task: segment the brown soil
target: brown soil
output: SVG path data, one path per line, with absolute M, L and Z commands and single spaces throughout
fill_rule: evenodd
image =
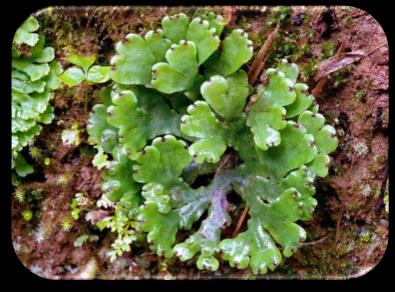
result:
M 379 262 L 386 249 L 388 234 L 388 215 L 380 202 L 380 189 L 383 183 L 388 153 L 388 46 L 384 46 L 342 71 L 343 83 L 337 88 L 332 77 L 316 97 L 320 110 L 337 130 L 340 142 L 338 150 L 333 154 L 329 177 L 319 180 L 316 197 L 319 203 L 313 220 L 304 224 L 308 235 L 308 242 L 294 256 L 288 259 L 275 271 L 264 276 L 270 278 L 336 278 L 353 277 L 364 274 Z M 60 135 L 62 131 L 76 123 L 84 130 L 90 109 L 97 97 L 99 87 L 82 85 L 72 89 L 58 89 L 53 103 L 56 108 L 56 117 L 53 123 L 45 128 L 35 144 L 43 155 L 51 159 L 49 167 L 37 162 L 38 173 L 30 178 L 20 187 L 29 199 L 23 204 L 12 198 L 12 239 L 17 254 L 22 263 L 34 273 L 40 276 L 53 279 L 80 278 L 92 264 L 97 268 L 97 277 L 105 279 L 134 278 L 200 278 L 219 277 L 252 278 L 249 271 L 238 271 L 223 264 L 221 270 L 214 274 L 198 272 L 193 262 L 181 263 L 176 260 L 165 262 L 144 248 L 137 248 L 112 263 L 103 255 L 109 250 L 113 235 L 109 232 L 100 232 L 85 220 L 86 213 L 94 208 L 96 201 L 101 195 L 100 184 L 100 172 L 90 163 L 93 156 L 92 148 L 87 143 L 87 134 L 82 130 L 81 144 L 77 147 L 63 145 Z M 193 12 L 193 8 L 143 8 L 118 8 L 108 7 L 73 9 L 59 7 L 48 13 L 44 11 L 38 17 L 49 42 L 55 49 L 58 58 L 64 63 L 65 57 L 72 49 L 85 53 L 95 53 L 100 63 L 107 64 L 113 52 L 114 44 L 130 31 L 145 31 L 155 27 L 163 15 L 180 11 Z M 280 32 L 299 35 L 295 40 L 299 46 L 306 42 L 311 44 L 311 52 L 295 61 L 302 69 L 311 60 L 322 61 L 322 43 L 331 39 L 337 49 L 342 43 L 347 51 L 362 50 L 366 51 L 386 41 L 385 33 L 375 19 L 360 9 L 344 7 L 311 7 L 307 8 L 293 7 L 292 22 L 281 27 Z M 273 14 L 269 9 L 263 12 L 255 7 L 231 8 L 214 7 L 214 11 L 222 13 L 232 11 L 232 23 L 236 26 L 242 26 L 254 40 L 256 51 L 273 28 L 265 22 Z M 67 232 L 62 229 L 62 222 L 70 213 L 70 202 L 77 192 L 84 192 L 88 199 L 88 206 Z M 86 243 L 81 247 L 74 247 L 73 243 L 82 234 L 97 235 L 96 241 Z M 29 222 L 24 221 L 20 213 L 27 208 L 35 209 L 35 217 Z M 281 56 L 281 47 L 274 46 L 270 54 Z M 317 83 L 311 76 L 306 80 L 312 89 Z M 308 18 L 299 24 L 301 13 Z

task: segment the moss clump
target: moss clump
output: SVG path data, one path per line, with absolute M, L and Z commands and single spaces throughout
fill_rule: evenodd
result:
M 327 40 L 321 44 L 321 47 L 322 59 L 327 59 L 331 57 L 335 54 L 336 50 L 336 46 L 334 42 L 331 40 Z

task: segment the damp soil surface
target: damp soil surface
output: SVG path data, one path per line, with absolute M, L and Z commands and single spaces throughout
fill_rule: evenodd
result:
M 316 197 L 319 203 L 311 221 L 301 223 L 308 235 L 306 242 L 291 258 L 287 258 L 278 269 L 261 277 L 272 278 L 345 278 L 363 275 L 377 264 L 385 253 L 388 235 L 388 215 L 382 198 L 388 195 L 387 179 L 388 159 L 388 49 L 386 37 L 380 25 L 372 16 L 356 7 L 291 7 L 290 11 L 284 10 L 285 20 L 282 20 L 278 36 L 271 48 L 266 67 L 284 57 L 300 65 L 303 80 L 313 89 L 321 112 L 336 129 L 339 137 L 339 147 L 332 155 L 329 176 L 318 181 Z M 146 247 L 135 247 L 111 263 L 106 255 L 115 236 L 110 231 L 100 231 L 89 223 L 109 214 L 97 212 L 87 216 L 101 196 L 101 174 L 91 163 L 95 151 L 88 143 L 85 128 L 91 107 L 98 98 L 100 87 L 84 84 L 73 88 L 64 87 L 57 90 L 53 101 L 56 117 L 51 125 L 46 126 L 29 151 L 36 151 L 35 174 L 27 178 L 15 192 L 12 200 L 12 243 L 22 264 L 39 276 L 52 279 L 100 278 L 105 279 L 121 279 L 156 278 L 175 279 L 225 277 L 249 279 L 254 278 L 249 270 L 241 271 L 229 267 L 224 263 L 216 273 L 199 272 L 193 262 L 182 263 L 175 259 L 165 262 Z M 141 32 L 156 28 L 164 15 L 183 11 L 191 15 L 203 7 L 137 7 L 87 7 L 78 9 L 57 7 L 42 11 L 37 16 L 49 45 L 55 48 L 56 56 L 64 65 L 66 56 L 72 51 L 96 55 L 100 64 L 108 64 L 114 51 L 114 44 L 129 32 Z M 254 42 L 255 54 L 274 27 L 279 14 L 271 8 L 255 7 L 214 7 L 209 9 L 230 18 L 229 26 L 238 26 L 247 31 Z M 348 66 L 331 74 L 328 79 L 317 87 L 319 80 L 314 79 L 316 65 L 335 54 L 340 49 L 348 53 L 359 50 L 367 52 L 376 47 L 374 51 Z M 78 146 L 64 145 L 60 133 L 76 124 L 81 131 L 81 140 Z M 86 203 L 77 220 L 70 219 L 70 204 L 76 193 L 83 193 Z M 34 217 L 28 222 L 23 219 L 21 214 L 26 208 L 34 211 Z M 84 244 L 75 246 L 75 242 L 82 234 L 90 237 Z M 25 200 L 21 203 L 16 193 L 23 193 Z

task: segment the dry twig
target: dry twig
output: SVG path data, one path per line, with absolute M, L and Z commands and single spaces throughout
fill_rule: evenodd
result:
M 302 246 L 306 246 L 319 244 L 325 241 L 329 236 L 329 234 L 328 234 L 323 237 L 317 240 L 308 242 L 301 243 Z
M 329 79 L 325 76 L 326 77 L 321 78 L 316 85 L 312 91 L 312 95 L 316 98 L 325 86 L 327 83 Z M 343 44 L 342 42 L 338 49 L 335 55 L 339 55 L 344 52 L 345 48 L 344 42 Z M 315 77 L 314 79 L 316 79 Z
M 221 161 L 220 164 L 216 170 L 215 175 L 219 173 L 228 163 L 233 156 L 230 152 L 228 155 L 227 153 Z
M 355 62 L 371 54 L 386 44 L 387 43 L 383 43 L 367 51 L 359 50 L 344 53 L 344 48 L 340 47 L 338 51 L 334 56 L 319 63 L 317 67 L 317 72 L 315 75 L 314 80 L 317 81 L 325 77 L 334 72 L 338 71 Z
M 235 229 L 232 234 L 232 237 L 235 237 L 239 232 L 244 222 L 249 210 L 249 208 L 250 207 L 246 206 L 243 211 L 238 221 Z
M 271 45 L 276 38 L 278 33 L 279 28 L 279 24 L 278 24 L 275 29 L 271 32 L 255 57 L 248 73 L 250 84 L 253 85 L 256 81 L 264 66 L 267 59 L 268 53 L 271 46 Z

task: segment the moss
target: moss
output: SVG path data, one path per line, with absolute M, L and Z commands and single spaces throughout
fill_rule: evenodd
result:
M 83 158 L 92 159 L 95 155 L 96 154 L 94 149 L 90 146 L 88 145 L 84 145 L 79 148 L 80 152 L 80 157 Z
M 41 149 L 39 147 L 35 146 L 31 146 L 29 149 L 29 153 L 31 157 L 37 161 L 39 161 L 40 160 L 42 156 Z
M 306 82 L 315 75 L 317 68 L 317 64 L 315 59 L 313 58 L 311 58 L 304 64 L 302 68 L 301 75 L 303 81 Z
M 351 69 L 345 69 L 343 70 L 337 71 L 330 75 L 331 86 L 336 89 L 341 87 L 343 84 L 347 82 L 347 76 L 350 70 Z
M 30 194 L 29 198 L 32 200 L 37 201 L 41 200 L 43 197 L 44 196 L 43 191 L 42 189 L 29 189 L 30 193 Z
M 68 185 L 72 179 L 73 178 L 73 174 L 70 170 L 66 170 L 63 174 L 59 175 L 58 176 L 56 182 L 59 185 L 64 187 Z
M 331 57 L 335 54 L 336 50 L 336 46 L 334 42 L 331 40 L 327 40 L 321 44 L 321 47 L 322 59 L 327 59 Z
M 61 221 L 61 227 L 64 232 L 69 232 L 73 226 L 73 220 L 72 216 L 68 214 L 68 215 L 65 216 Z
M 16 189 L 14 193 L 14 196 L 17 201 L 21 203 L 25 201 L 26 196 L 26 192 L 21 188 L 20 187 L 16 188 Z
M 347 6 L 342 8 L 343 16 L 341 20 L 344 26 L 349 27 L 352 25 L 353 20 L 352 11 L 352 7 Z
M 372 238 L 372 232 L 364 226 L 363 226 L 362 230 L 359 234 L 359 240 L 362 242 L 366 243 L 370 243 Z
M 367 97 L 367 93 L 365 89 L 361 89 L 356 92 L 354 96 L 358 101 L 365 102 Z
M 289 29 L 282 31 L 281 29 L 272 45 L 271 51 L 267 62 L 268 66 L 272 66 L 276 63 L 283 59 L 287 59 L 293 62 L 301 63 L 305 60 L 306 64 L 302 66 L 302 70 L 301 79 L 306 80 L 310 77 L 315 73 L 315 66 L 316 62 L 312 55 L 311 43 L 308 41 L 310 40 L 298 31 L 294 31 Z M 306 71 L 303 73 L 304 69 Z
M 241 16 L 238 18 L 237 25 L 237 26 L 246 31 L 248 31 L 249 30 L 251 26 L 249 22 L 245 16 Z
M 249 38 L 253 41 L 257 48 L 260 48 L 263 44 L 265 39 L 261 36 L 264 35 L 260 32 L 256 33 L 250 32 L 249 34 Z
M 267 20 L 267 24 L 272 26 L 277 24 L 280 23 L 280 25 L 284 25 L 288 23 L 289 23 L 291 16 L 292 12 L 292 8 L 288 6 L 278 6 L 271 9 L 271 13 L 268 17 Z

